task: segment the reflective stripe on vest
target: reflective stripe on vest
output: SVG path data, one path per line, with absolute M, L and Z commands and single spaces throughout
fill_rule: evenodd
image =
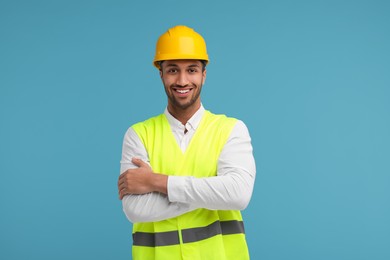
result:
M 185 229 L 181 230 L 183 243 L 188 243 L 195 242 L 209 238 L 220 234 L 224 235 L 235 234 L 245 234 L 243 222 L 241 221 L 231 220 L 233 221 L 216 221 L 208 226 Z M 141 232 L 137 232 L 133 234 L 133 244 L 139 246 L 146 246 L 151 247 L 162 246 L 175 245 L 179 244 L 179 236 L 178 231 L 169 231 L 167 232 L 159 232 L 155 233 Z

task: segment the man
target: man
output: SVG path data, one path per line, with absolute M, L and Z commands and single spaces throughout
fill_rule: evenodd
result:
M 167 108 L 163 114 L 136 124 L 129 128 L 124 137 L 121 166 L 121 174 L 118 181 L 119 196 L 123 204 L 123 209 L 127 217 L 133 223 L 133 260 L 163 259 L 172 260 L 181 259 L 234 260 L 249 259 L 242 218 L 240 211 L 247 206 L 251 198 L 256 172 L 249 133 L 244 123 L 236 119 L 214 114 L 204 109 L 200 97 L 201 90 L 205 82 L 208 57 L 204 39 L 192 29 L 185 26 L 177 26 L 170 29 L 158 39 L 154 64 L 159 70 L 168 100 Z

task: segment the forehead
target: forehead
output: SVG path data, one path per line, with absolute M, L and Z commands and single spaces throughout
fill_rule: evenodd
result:
M 201 61 L 197 60 L 167 60 L 162 63 L 162 67 L 201 67 L 202 65 Z

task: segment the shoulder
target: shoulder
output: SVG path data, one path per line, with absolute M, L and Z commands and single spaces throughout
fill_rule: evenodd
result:
M 243 121 L 239 120 L 238 119 L 234 127 L 232 132 L 232 136 L 239 136 L 248 137 L 250 136 L 249 131 L 246 125 Z
M 205 112 L 205 119 L 211 123 L 217 124 L 221 126 L 226 125 L 234 126 L 239 120 L 235 118 L 227 116 L 228 115 L 222 114 L 215 114 L 207 110 Z
M 231 132 L 231 137 L 242 136 L 249 137 L 249 131 L 246 125 L 242 120 L 222 114 L 214 114 L 211 112 L 206 110 L 206 114 L 207 113 L 209 118 L 218 123 L 221 127 L 225 128 L 226 127 L 231 127 L 232 131 Z
M 210 119 L 212 121 L 218 122 L 220 124 L 227 125 L 231 125 L 234 129 L 237 132 L 241 133 L 248 134 L 248 129 L 246 125 L 242 120 L 232 117 L 228 116 L 224 114 L 215 114 L 211 112 L 206 110 L 205 113 Z
M 154 116 L 143 121 L 138 122 L 132 125 L 131 127 L 143 125 L 148 125 L 155 124 L 157 122 L 163 120 L 161 119 L 165 117 L 165 115 L 164 114 L 161 114 Z
M 164 114 L 160 114 L 156 116 L 154 116 L 152 117 L 143 121 L 133 124 L 130 128 L 137 132 L 145 130 L 151 127 L 153 127 L 159 124 L 165 120 L 166 120 L 166 118 Z
M 159 114 L 161 115 L 154 116 L 143 121 L 135 123 L 128 128 L 125 134 L 125 141 L 131 142 L 136 141 L 143 138 L 141 137 L 146 134 L 158 124 L 157 122 L 162 120 L 162 118 L 166 116 L 163 114 Z

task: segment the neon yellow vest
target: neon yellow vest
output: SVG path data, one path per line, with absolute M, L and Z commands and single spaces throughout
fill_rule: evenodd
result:
M 197 209 L 177 217 L 157 222 L 137 223 L 133 224 L 133 260 L 150 260 L 154 259 L 173 260 L 181 259 L 186 260 L 240 260 L 249 259 L 242 218 L 240 211 L 226 210 L 217 210 Z M 155 172 L 163 173 L 168 175 L 206 177 L 216 176 L 217 170 L 217 160 L 237 120 L 223 115 L 215 115 L 206 110 L 198 128 L 184 154 L 176 141 L 166 117 L 164 114 L 152 118 L 132 126 L 147 150 L 152 168 Z

